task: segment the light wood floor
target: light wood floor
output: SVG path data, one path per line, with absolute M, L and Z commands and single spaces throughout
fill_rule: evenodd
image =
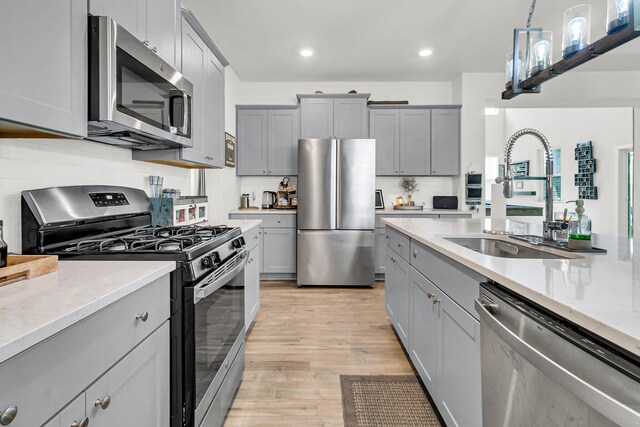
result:
M 343 422 L 339 374 L 409 374 L 412 369 L 386 317 L 384 309 L 384 283 L 378 283 L 375 288 L 298 288 L 294 282 L 263 282 L 261 288 L 261 307 L 246 343 L 246 367 L 244 379 L 228 417 L 226 426 L 342 426 Z

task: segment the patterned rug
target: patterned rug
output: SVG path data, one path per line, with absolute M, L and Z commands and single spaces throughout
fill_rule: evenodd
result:
M 345 427 L 441 427 L 439 420 L 416 376 L 406 376 L 360 376 L 340 375 L 341 384 Z

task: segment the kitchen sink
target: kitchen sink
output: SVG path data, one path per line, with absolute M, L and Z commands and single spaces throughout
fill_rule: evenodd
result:
M 516 244 L 497 239 L 483 238 L 444 238 L 447 240 L 479 253 L 487 255 L 505 258 L 530 259 L 565 259 L 566 257 Z

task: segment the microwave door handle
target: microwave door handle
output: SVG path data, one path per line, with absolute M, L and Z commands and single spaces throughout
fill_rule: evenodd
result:
M 226 273 L 215 281 L 209 283 L 203 279 L 203 285 L 201 285 L 194 287 L 194 304 L 196 304 L 203 299 L 206 298 L 226 284 L 244 268 L 249 258 L 247 255 L 247 251 L 244 250 L 237 255 L 243 260 L 239 264 L 230 271 Z
M 170 110 L 169 117 L 170 126 L 178 128 L 176 124 L 175 116 L 176 112 L 173 104 L 177 98 L 182 98 L 182 113 L 181 122 L 182 126 L 179 127 L 178 133 L 181 135 L 186 135 L 188 131 L 188 121 L 189 117 L 187 104 L 188 102 L 188 93 L 184 90 L 179 89 L 171 90 L 170 96 L 171 100 L 171 106 Z
M 593 385 L 589 384 L 566 368 L 558 364 L 501 323 L 488 309 L 489 305 L 484 304 L 477 298 L 474 302 L 475 308 L 480 316 L 480 320 L 496 333 L 508 346 L 539 370 L 599 412 L 617 423 L 624 426 L 640 425 L 640 413 L 597 388 Z
M 189 110 L 188 103 L 188 95 L 186 91 L 185 90 L 181 90 L 183 99 L 183 125 L 181 130 L 181 134 L 183 135 L 187 135 L 188 131 Z

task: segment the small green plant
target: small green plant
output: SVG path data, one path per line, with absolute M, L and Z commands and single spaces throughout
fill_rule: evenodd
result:
M 403 177 L 401 180 L 400 186 L 403 188 L 406 193 L 410 194 L 416 191 L 420 191 L 418 189 L 418 184 L 415 178 L 416 177 Z

